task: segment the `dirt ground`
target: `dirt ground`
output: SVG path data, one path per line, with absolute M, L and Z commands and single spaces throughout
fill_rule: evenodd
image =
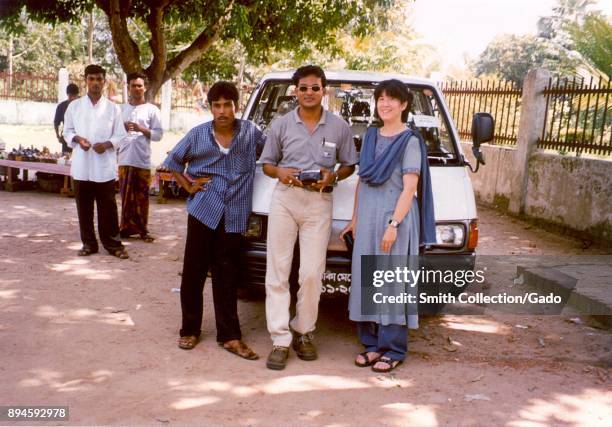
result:
M 180 320 L 179 294 L 172 290 L 179 286 L 186 222 L 183 202 L 175 200 L 163 206 L 151 201 L 150 229 L 159 237 L 153 245 L 135 240 L 127 241 L 131 259 L 122 261 L 102 253 L 83 259 L 75 255 L 80 246 L 74 199 L 36 192 L 0 193 L 0 375 L 0 405 L 69 405 L 70 417 L 69 425 L 233 425 L 237 426 L 298 425 L 345 426 L 381 424 L 391 426 L 609 426 L 612 415 L 609 362 L 612 343 L 609 333 L 563 316 L 443 316 L 422 318 L 420 330 L 411 333 L 408 360 L 390 376 L 355 367 L 352 359 L 360 350 L 352 323 L 347 320 L 346 299 L 323 299 L 316 336 L 320 357 L 314 362 L 302 362 L 292 353 L 286 371 L 267 371 L 264 361 L 271 344 L 266 330 L 263 300 L 240 301 L 239 308 L 244 337 L 262 357 L 259 361 L 244 361 L 224 351 L 215 342 L 210 286 L 206 286 L 203 340 L 193 351 L 182 351 L 175 346 Z M 480 254 L 536 253 L 553 255 L 597 252 L 583 249 L 581 242 L 558 237 L 480 206 L 481 230 Z M 446 351 L 449 337 L 456 342 L 456 351 Z

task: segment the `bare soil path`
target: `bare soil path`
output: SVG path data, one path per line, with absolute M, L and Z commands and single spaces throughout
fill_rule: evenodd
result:
M 74 200 L 37 192 L 0 193 L 0 405 L 69 405 L 71 425 L 193 425 L 282 426 L 305 425 L 348 426 L 379 424 L 393 426 L 605 426 L 612 420 L 612 395 L 607 364 L 612 346 L 609 333 L 560 316 L 443 316 L 423 318 L 420 329 L 411 334 L 409 359 L 391 375 L 381 375 L 353 366 L 353 358 L 360 349 L 343 298 L 322 301 L 317 336 L 320 358 L 313 362 L 302 362 L 292 353 L 287 370 L 278 372 L 265 369 L 265 358 L 271 344 L 266 330 L 263 301 L 240 301 L 239 308 L 245 338 L 263 358 L 255 362 L 239 359 L 216 346 L 210 286 L 206 287 L 203 341 L 192 351 L 178 350 L 176 341 L 180 318 L 179 294 L 171 290 L 179 286 L 186 221 L 183 202 L 175 201 L 159 206 L 152 200 L 151 229 L 159 238 L 152 244 L 129 240 L 130 260 L 122 261 L 102 253 L 84 259 L 75 255 L 80 246 Z M 597 253 L 583 250 L 581 242 L 559 237 L 480 206 L 481 228 L 480 254 L 564 254 Z M 455 352 L 444 349 L 449 337 L 460 344 Z

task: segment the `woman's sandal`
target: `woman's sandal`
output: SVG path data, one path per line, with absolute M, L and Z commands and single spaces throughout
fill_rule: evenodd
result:
M 379 373 L 387 373 L 392 371 L 403 362 L 399 360 L 394 360 L 386 356 L 383 356 L 376 361 L 372 367 L 372 371 Z M 384 368 L 376 368 L 375 364 L 379 364 L 377 363 L 382 363 L 388 365 Z
M 367 367 L 372 365 L 378 361 L 381 357 L 382 356 L 378 353 L 374 352 L 363 352 L 358 355 L 354 362 L 356 366 L 361 367 Z M 361 363 L 358 359 L 360 355 L 366 361 Z M 375 354 L 378 355 L 371 358 L 370 358 L 369 354 Z
M 197 344 L 199 339 L 197 336 L 181 336 L 179 339 L 178 343 L 178 347 L 185 350 L 190 350 L 194 348 Z
M 250 347 L 240 340 L 231 340 L 223 343 L 219 343 L 219 345 L 229 352 L 245 359 L 250 360 L 255 360 L 259 359 L 259 355 L 256 354 Z
M 129 256 L 126 250 L 122 248 L 123 249 L 119 249 L 113 250 L 110 254 L 118 258 L 123 259 L 128 259 L 129 257 Z

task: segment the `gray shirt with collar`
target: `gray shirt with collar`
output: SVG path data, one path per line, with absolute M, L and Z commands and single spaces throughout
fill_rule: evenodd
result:
M 343 119 L 324 109 L 319 122 L 311 134 L 299 116 L 297 108 L 272 122 L 269 128 L 265 146 L 259 160 L 264 164 L 270 164 L 280 167 L 304 170 L 326 168 L 332 171 L 337 163 L 343 166 L 350 166 L 358 163 L 358 156 L 352 138 L 349 126 Z

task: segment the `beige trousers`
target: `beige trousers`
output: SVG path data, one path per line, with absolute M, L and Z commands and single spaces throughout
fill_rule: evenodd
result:
M 301 334 L 312 332 L 315 328 L 318 312 L 318 307 L 321 289 L 322 275 L 325 271 L 326 253 L 331 231 L 332 219 L 332 193 L 311 192 L 297 187 L 291 187 L 278 183 L 272 195 L 267 234 L 266 306 L 266 314 L 267 326 L 275 346 L 290 346 L 292 339 L 290 328 Z M 289 279 L 295 242 L 299 235 L 300 250 L 299 283 L 295 316 L 290 322 L 290 296 Z

